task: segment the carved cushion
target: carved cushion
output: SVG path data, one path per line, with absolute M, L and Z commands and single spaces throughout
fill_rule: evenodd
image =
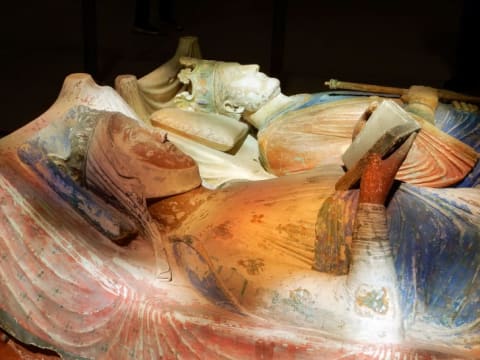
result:
M 217 150 L 224 151 L 229 151 L 241 140 L 247 135 L 248 129 L 248 125 L 244 123 L 222 115 L 216 114 L 198 113 L 172 108 L 168 108 L 159 110 L 152 114 L 150 119 L 153 126 L 159 127 L 165 130 L 194 140 Z

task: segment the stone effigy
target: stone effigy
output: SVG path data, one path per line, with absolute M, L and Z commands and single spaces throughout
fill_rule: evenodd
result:
M 480 199 L 475 153 L 478 142 L 477 114 L 439 107 L 452 137 L 465 126 L 470 130 L 456 140 L 468 143 L 471 147 L 452 141 L 461 158 L 470 160 L 467 177 L 454 187 L 436 188 L 392 180 L 415 150 L 412 137 L 382 159 L 377 153 L 368 155 L 359 190 L 335 190 L 335 186 L 345 173 L 338 161 L 296 171 L 263 181 L 224 183 L 230 179 L 243 179 L 227 166 L 214 185 L 224 184 L 219 190 L 200 186 L 202 168 L 169 141 L 171 134 L 148 126 L 111 88 L 98 86 L 86 75 L 68 76 L 57 102 L 39 118 L 0 141 L 0 205 L 2 220 L 0 228 L 0 327 L 21 342 L 56 351 L 63 358 L 313 358 L 473 358 L 480 356 L 478 295 Z M 226 111 L 213 113 L 216 125 L 230 111 L 255 119 L 256 110 L 232 102 L 233 97 L 220 102 Z M 362 117 L 373 99 L 354 100 L 363 104 L 351 114 L 349 142 L 369 116 Z M 194 128 L 201 110 L 180 106 L 158 110 L 169 115 L 186 113 Z M 212 149 L 208 142 L 197 144 L 199 137 L 182 142 L 194 149 Z M 269 85 L 272 99 L 279 97 L 278 83 L 260 76 Z M 351 99 L 342 96 L 334 108 L 350 110 Z M 214 159 L 238 159 L 214 147 Z M 320 103 L 321 96 L 299 96 Z M 236 64 L 224 64 L 224 68 L 238 68 Z M 243 129 L 232 125 L 226 132 Z M 433 171 L 426 169 L 419 178 Z M 242 169 L 241 160 L 234 169 Z
M 218 171 L 209 171 L 219 162 L 225 167 L 225 157 L 231 163 L 237 163 L 242 170 L 232 169 L 230 173 L 237 172 L 237 178 L 252 179 L 270 178 L 263 169 L 276 176 L 305 170 L 320 165 L 332 164 L 343 165 L 341 156 L 351 142 L 352 135 L 360 117 L 365 113 L 370 105 L 392 94 L 336 91 L 288 96 L 281 94 L 279 81 L 259 72 L 258 66 L 197 59 L 185 57 L 186 51 L 182 51 L 183 39 L 173 59 L 177 64 L 177 79 L 189 86 L 171 94 L 171 100 L 150 108 L 150 113 L 142 111 L 151 91 L 145 93 L 140 86 L 132 86 L 136 78 L 121 75 L 116 82 L 117 89 L 144 120 L 168 131 L 172 136 L 172 141 L 197 161 L 203 178 L 214 187 L 233 178 L 216 179 Z M 439 94 L 450 99 L 479 99 L 420 86 L 412 86 L 398 102 L 409 105 L 405 108 L 422 123 L 422 129 L 397 177 L 401 180 L 425 186 L 442 187 L 460 183 L 477 163 L 478 138 L 476 134 L 478 122 L 476 112 L 457 110 L 454 106 L 439 102 Z M 246 122 L 258 130 L 257 141 L 246 135 Z M 391 89 L 376 86 L 373 90 Z M 158 91 L 162 92 L 163 86 L 159 85 Z

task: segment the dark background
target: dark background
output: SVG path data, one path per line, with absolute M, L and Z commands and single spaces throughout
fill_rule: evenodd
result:
M 179 36 L 198 35 L 203 58 L 259 64 L 263 72 L 280 78 L 284 94 L 325 91 L 323 82 L 331 78 L 401 87 L 417 84 L 448 88 L 474 94 L 479 94 L 478 56 L 473 54 L 479 43 L 476 34 L 479 6 L 476 0 L 453 1 L 449 0 L 389 0 L 338 0 L 246 0 L 242 1 L 212 0 L 178 0 L 173 2 L 173 18 L 184 28 L 180 32 L 173 26 L 161 26 L 163 34 L 154 36 L 133 32 L 135 0 L 85 0 L 9 1 L 3 0 L 1 12 L 1 79 L 2 117 L 0 131 L 5 134 L 36 118 L 54 102 L 66 75 L 75 72 L 90 72 L 99 84 L 112 86 L 116 75 L 126 73 L 142 76 L 173 56 Z M 162 7 L 153 0 L 151 22 L 160 25 Z

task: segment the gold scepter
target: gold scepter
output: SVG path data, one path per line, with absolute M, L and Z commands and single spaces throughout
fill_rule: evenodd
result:
M 407 96 L 409 89 L 393 87 L 381 86 L 376 85 L 341 81 L 335 79 L 331 79 L 325 82 L 325 85 L 332 89 L 352 90 L 397 95 L 400 96 Z M 438 98 L 447 101 L 458 101 L 462 102 L 480 104 L 480 97 L 462 94 L 452 91 L 441 89 L 435 89 L 437 93 Z

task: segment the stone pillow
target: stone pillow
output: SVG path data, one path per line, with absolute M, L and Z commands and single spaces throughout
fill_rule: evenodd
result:
M 171 132 L 190 139 L 217 150 L 224 151 L 229 151 L 240 141 L 245 137 L 248 131 L 248 125 L 244 123 L 219 114 L 202 113 L 187 111 L 175 108 L 168 108 L 155 111 L 150 118 L 151 124 L 168 132 Z

